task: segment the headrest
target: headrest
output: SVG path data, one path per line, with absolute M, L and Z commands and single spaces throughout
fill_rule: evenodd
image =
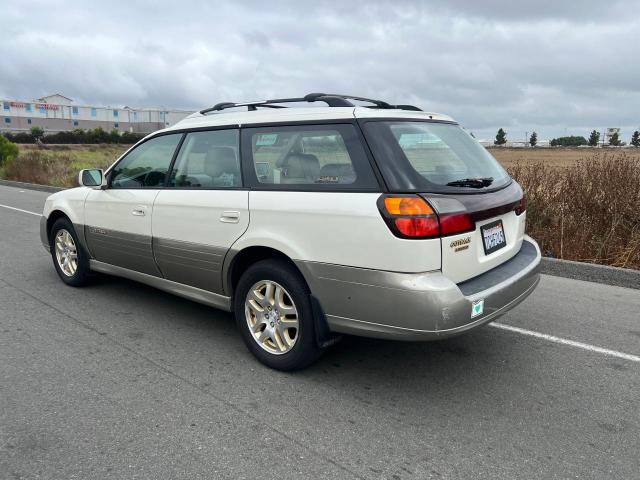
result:
M 213 178 L 218 177 L 223 174 L 230 174 L 239 175 L 240 170 L 234 149 L 230 147 L 217 146 L 211 148 L 207 153 L 205 160 L 204 169 L 205 173 Z
M 354 175 L 354 170 L 352 164 L 340 163 L 325 164 L 320 170 L 320 176 L 336 176 L 341 177 L 350 176 Z
M 282 163 L 282 169 L 284 177 L 295 178 L 305 178 L 314 179 L 318 177 L 320 167 L 318 158 L 314 155 L 310 154 L 296 153 L 287 156 Z

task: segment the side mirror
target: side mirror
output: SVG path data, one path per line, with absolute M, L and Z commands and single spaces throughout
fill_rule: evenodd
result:
M 88 187 L 95 189 L 101 189 L 102 187 L 106 187 L 106 180 L 102 169 L 82 169 L 79 174 L 79 181 L 80 185 Z

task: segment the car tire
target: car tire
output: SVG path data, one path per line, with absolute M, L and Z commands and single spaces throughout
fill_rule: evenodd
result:
M 72 223 L 66 218 L 61 218 L 56 220 L 51 229 L 49 237 L 50 247 L 52 257 L 55 268 L 62 281 L 68 285 L 76 287 L 81 287 L 87 285 L 90 280 L 89 256 L 80 243 Z
M 319 358 L 323 351 L 317 344 L 312 306 L 308 286 L 298 271 L 286 262 L 275 260 L 264 260 L 251 265 L 242 275 L 237 285 L 234 300 L 234 309 L 236 322 L 246 346 L 257 359 L 268 367 L 283 371 L 290 371 L 304 368 Z

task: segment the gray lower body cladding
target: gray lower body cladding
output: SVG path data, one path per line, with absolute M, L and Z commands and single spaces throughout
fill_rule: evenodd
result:
M 150 275 L 161 276 L 153 255 L 151 236 L 123 232 L 90 226 L 86 226 L 84 230 L 88 248 L 92 257 L 101 262 L 129 269 Z
M 40 219 L 40 239 L 42 244 L 46 251 L 50 252 L 50 245 L 48 237 L 47 224 L 47 218 L 43 216 Z
M 204 245 L 187 242 L 164 239 L 153 237 L 153 251 L 158 266 L 165 278 L 172 281 L 215 292 L 222 292 L 222 265 L 227 249 L 220 247 Z
M 222 263 L 227 249 L 219 247 L 154 237 L 88 226 L 84 230 L 91 256 L 97 261 L 165 279 L 200 289 L 218 293 L 222 293 Z
M 297 262 L 310 285 L 311 290 L 321 303 L 326 315 L 329 328 L 335 332 L 380 338 L 404 340 L 431 340 L 456 335 L 491 321 L 504 313 L 528 296 L 539 282 L 540 252 L 534 241 L 527 237 L 520 252 L 512 259 L 488 272 L 460 285 L 454 284 L 439 271 L 411 274 L 380 271 L 310 262 Z M 484 310 L 482 314 L 472 317 L 473 301 L 484 300 Z

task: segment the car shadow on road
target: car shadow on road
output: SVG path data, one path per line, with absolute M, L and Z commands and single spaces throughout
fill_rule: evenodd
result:
M 323 369 L 353 371 L 360 377 L 372 374 L 379 380 L 387 376 L 391 379 L 401 376 L 412 376 L 425 374 L 425 369 L 446 371 L 450 376 L 453 372 L 475 370 L 481 363 L 487 368 L 487 362 L 499 361 L 503 363 L 509 360 L 504 355 L 512 343 L 506 340 L 508 334 L 485 327 L 458 337 L 430 342 L 407 342 L 383 340 L 346 336 L 327 351 L 320 361 L 307 370 L 311 374 Z M 122 297 L 122 304 L 134 303 L 143 310 L 157 310 L 172 314 L 172 320 L 176 325 L 187 324 L 201 328 L 203 334 L 215 341 L 217 335 L 222 334 L 236 333 L 233 315 L 129 280 L 104 275 L 96 276 L 92 290 L 108 290 L 115 296 Z M 504 354 L 498 355 L 498 350 Z

